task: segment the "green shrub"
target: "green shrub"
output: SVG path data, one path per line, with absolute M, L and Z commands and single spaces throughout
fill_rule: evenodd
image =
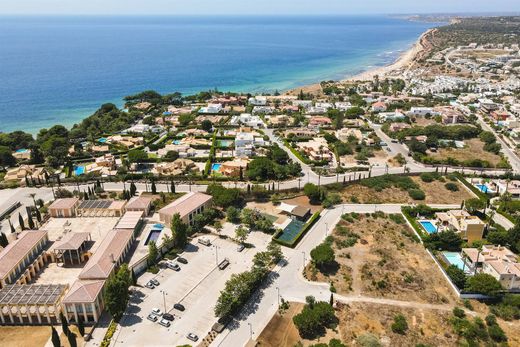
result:
M 436 173 L 425 172 L 420 174 L 420 177 L 422 181 L 428 183 L 432 182 L 437 179 L 439 175 Z
M 391 326 L 392 331 L 395 333 L 399 334 L 404 335 L 408 329 L 408 325 L 406 319 L 403 315 L 399 314 L 395 316 L 394 317 L 394 321 Z
M 424 200 L 426 196 L 424 192 L 422 190 L 418 189 L 412 189 L 408 190 L 408 193 L 411 198 L 415 200 Z
M 488 333 L 490 338 L 496 342 L 504 342 L 508 340 L 507 336 L 503 330 L 498 324 L 493 324 L 495 325 L 488 326 Z
M 455 307 L 453 310 L 453 315 L 456 317 L 460 318 L 464 318 L 466 315 L 463 309 L 459 308 L 460 307 Z
M 459 189 L 457 184 L 452 182 L 449 182 L 445 184 L 445 187 L 447 190 L 455 192 L 459 190 Z

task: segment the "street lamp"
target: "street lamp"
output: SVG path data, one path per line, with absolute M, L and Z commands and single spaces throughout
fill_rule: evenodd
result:
M 252 324 L 248 322 L 247 324 L 248 324 L 250 331 L 250 337 L 251 341 L 253 339 L 253 335 Z
M 305 269 L 306 260 L 305 253 L 306 252 L 302 251 L 303 257 L 303 268 Z
M 328 236 L 328 224 L 326 221 L 325 226 L 325 236 Z
M 164 313 L 165 311 L 165 314 L 167 310 L 166 305 L 166 301 L 165 296 L 168 294 L 163 290 L 161 290 L 161 292 L 163 295 Z
M 279 287 L 276 287 L 278 298 L 278 308 L 280 308 L 280 292 Z
M 218 247 L 219 246 L 215 245 L 216 257 L 216 265 L 218 265 Z

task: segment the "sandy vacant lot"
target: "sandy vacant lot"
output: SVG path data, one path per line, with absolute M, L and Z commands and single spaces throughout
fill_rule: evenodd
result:
M 417 175 L 412 178 L 426 194 L 425 200 L 421 201 L 416 201 L 411 198 L 406 191 L 396 188 L 391 188 L 378 192 L 373 189 L 357 184 L 347 186 L 342 192 L 345 202 L 356 201 L 360 203 L 424 203 L 447 204 L 459 204 L 463 201 L 475 197 L 461 182 L 455 182 L 460 190 L 454 192 L 446 189 L 444 184 L 452 181 L 446 180 L 446 182 L 436 181 L 428 183 L 422 181 Z
M 51 328 L 48 326 L 0 326 L 0 346 L 5 347 L 35 347 L 44 346 L 50 337 L 51 335 Z
M 455 302 L 455 295 L 434 262 L 429 256 L 422 245 L 416 241 L 412 230 L 404 223 L 404 219 L 395 221 L 384 215 L 377 217 L 361 215 L 351 215 L 352 222 L 341 220 L 336 227 L 333 233 L 334 240 L 333 245 L 339 269 L 325 275 L 309 266 L 306 273 L 307 279 L 325 282 L 332 282 L 339 294 L 352 294 L 383 298 L 439 304 Z M 346 241 L 353 235 L 358 235 L 359 239 L 354 246 L 349 247 Z
M 435 153 L 430 153 L 429 156 L 438 159 L 445 160 L 451 157 L 452 158 L 461 161 L 480 159 L 481 160 L 488 161 L 491 165 L 496 166 L 501 160 L 500 156 L 490 152 L 484 151 L 483 147 L 484 143 L 478 139 L 464 140 L 466 147 L 458 149 L 452 148 L 444 148 L 440 149 Z

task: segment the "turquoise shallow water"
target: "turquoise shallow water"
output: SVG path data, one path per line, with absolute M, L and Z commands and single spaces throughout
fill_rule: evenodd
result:
M 327 79 L 335 79 L 355 74 L 375 66 L 388 64 L 413 43 L 421 33 L 435 24 L 412 22 L 384 17 L 279 17 L 0 17 L 0 131 L 19 129 L 33 132 L 57 123 L 71 125 L 90 114 L 104 102 L 113 102 L 121 106 L 123 96 L 147 89 L 155 89 L 163 93 L 176 91 L 191 93 L 215 87 L 221 90 L 253 92 L 282 90 Z

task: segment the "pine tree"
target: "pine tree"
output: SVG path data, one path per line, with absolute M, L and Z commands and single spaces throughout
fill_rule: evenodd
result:
M 176 193 L 174 181 L 172 179 L 171 184 L 171 193 L 174 194 Z
M 333 306 L 334 301 L 333 294 L 334 293 L 331 293 L 330 300 L 330 306 Z
M 21 230 L 25 230 L 25 227 L 24 220 L 20 213 L 19 212 L 18 220 L 19 218 L 19 223 Z
M 61 347 L 61 342 L 58 334 L 56 330 L 52 325 L 51 327 L 51 340 L 54 347 Z
M 131 196 L 135 196 L 137 191 L 136 186 L 133 182 L 132 182 L 130 186 L 130 194 Z
M 247 194 L 249 195 L 251 192 L 251 187 L 249 183 L 247 186 Z
M 346 176 L 344 176 L 343 179 L 343 185 L 346 185 Z
M 15 229 L 10 220 L 10 219 L 8 220 L 9 224 L 11 233 L 15 233 Z
M 134 287 L 137 283 L 137 279 L 134 271 L 132 268 L 131 275 L 132 285 L 134 285 Z

